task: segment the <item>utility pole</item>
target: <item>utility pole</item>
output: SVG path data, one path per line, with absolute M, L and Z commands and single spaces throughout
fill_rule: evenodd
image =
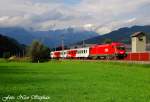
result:
M 83 45 L 81 46 L 85 47 L 85 40 L 83 40 Z
M 61 41 L 62 45 L 62 58 L 64 58 L 64 34 L 62 34 L 61 37 L 62 43 Z

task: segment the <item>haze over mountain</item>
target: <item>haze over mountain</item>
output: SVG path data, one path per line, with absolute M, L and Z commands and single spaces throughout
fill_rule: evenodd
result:
M 17 27 L 6 27 L 4 28 L 0 28 L 0 33 L 6 36 L 8 36 L 15 39 L 19 42 L 23 44 L 27 44 L 25 45 L 31 44 L 33 40 L 39 40 L 51 48 L 61 46 L 62 37 L 63 35 L 63 39 L 65 44 L 66 45 L 72 44 L 86 39 L 88 39 L 99 35 L 96 32 L 76 29 L 71 28 L 65 29 L 52 30 L 46 31 L 39 31 L 27 30 L 23 28 Z
M 70 45 L 74 44 L 78 42 L 82 42 L 77 44 L 81 44 L 84 39 L 85 41 L 85 43 L 91 44 L 103 43 L 105 39 L 109 38 L 113 40 L 113 41 L 117 41 L 125 43 L 130 43 L 130 36 L 135 32 L 142 31 L 146 33 L 147 33 L 148 36 L 150 36 L 150 26 L 148 25 L 146 26 L 139 26 L 127 27 L 121 28 L 117 30 L 111 32 L 104 35 L 101 35 L 93 31 L 79 30 L 72 28 L 58 30 L 40 31 L 27 30 L 23 28 L 15 27 L 0 28 L 0 33 L 6 36 L 8 36 L 17 40 L 19 43 L 28 45 L 28 44 L 32 43 L 33 40 L 39 40 L 51 48 L 57 47 L 61 46 L 62 36 L 63 36 L 64 41 L 65 45 Z M 149 38 L 148 40 L 150 40 Z

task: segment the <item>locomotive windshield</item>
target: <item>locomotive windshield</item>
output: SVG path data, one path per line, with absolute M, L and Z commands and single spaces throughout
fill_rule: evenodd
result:
M 125 50 L 125 47 L 123 46 L 118 46 L 117 49 L 120 50 Z

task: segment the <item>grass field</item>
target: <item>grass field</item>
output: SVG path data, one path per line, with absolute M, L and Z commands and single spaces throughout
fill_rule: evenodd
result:
M 8 95 L 18 97 L 16 96 L 23 95 L 29 96 L 36 95 L 43 96 L 43 95 L 51 97 L 49 100 L 40 100 L 46 102 L 150 102 L 150 65 L 138 65 L 118 63 L 98 62 L 93 62 L 71 61 L 54 61 L 46 63 L 36 64 L 32 63 L 28 63 L 6 62 L 2 60 L 0 62 L 0 95 L 1 99 Z M 39 100 L 33 100 L 31 99 L 27 100 L 23 100 L 13 99 L 6 102 L 39 102 Z

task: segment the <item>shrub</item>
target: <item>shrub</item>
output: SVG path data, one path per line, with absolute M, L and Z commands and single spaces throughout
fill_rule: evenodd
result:
M 48 61 L 50 54 L 49 56 L 50 50 L 41 43 L 38 41 L 33 41 L 31 45 L 28 49 L 28 54 L 31 59 L 32 62 L 43 62 Z

